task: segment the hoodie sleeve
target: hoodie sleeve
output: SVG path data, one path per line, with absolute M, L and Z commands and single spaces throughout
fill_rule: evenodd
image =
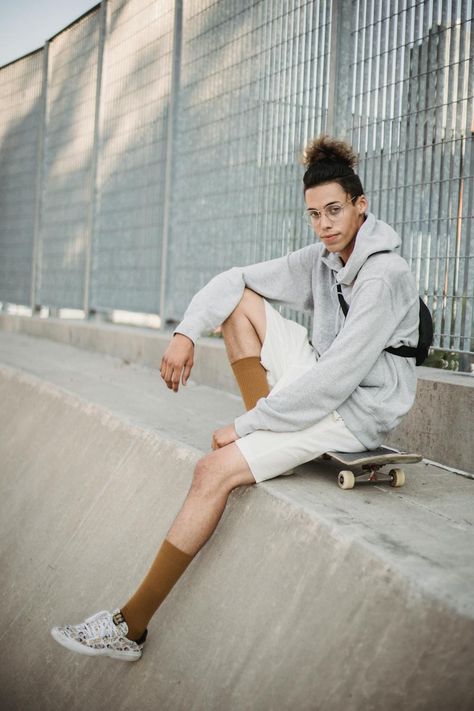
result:
M 175 332 L 186 335 L 195 343 L 202 333 L 213 331 L 229 316 L 238 304 L 246 287 L 275 302 L 287 304 L 296 309 L 309 310 L 313 307 L 311 281 L 312 267 L 318 245 L 310 245 L 284 257 L 244 267 L 235 267 L 216 276 L 193 297 L 180 324 L 176 327 Z
M 296 431 L 311 426 L 339 407 L 361 383 L 371 370 L 385 347 L 389 345 L 398 326 L 411 306 L 411 301 L 404 292 L 403 279 L 390 284 L 382 278 L 371 278 L 355 286 L 349 312 L 343 327 L 331 345 L 322 355 L 312 368 L 286 387 L 259 400 L 256 407 L 235 420 L 235 428 L 240 437 L 257 430 Z M 384 353 L 382 357 L 397 357 Z

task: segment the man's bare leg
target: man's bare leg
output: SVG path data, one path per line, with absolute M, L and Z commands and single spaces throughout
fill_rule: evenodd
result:
M 151 618 L 193 558 L 213 533 L 223 513 L 230 492 L 238 486 L 255 484 L 255 480 L 245 460 L 236 445 L 232 443 L 203 457 L 196 465 L 191 486 L 185 500 L 164 541 L 147 575 L 133 596 L 121 609 L 129 630 L 128 635 L 130 639 L 139 639 L 144 632 Z
M 265 368 L 261 365 L 260 356 L 263 342 L 265 337 L 266 327 L 265 307 L 262 297 L 248 289 L 245 289 L 242 299 L 234 311 L 222 325 L 222 330 L 229 360 L 247 410 L 253 409 L 259 399 L 268 395 L 269 391 Z
M 198 552 L 207 541 L 215 530 L 225 508 L 229 494 L 236 487 L 255 484 L 255 480 L 244 458 L 235 444 L 230 444 L 225 447 L 207 455 L 198 462 L 195 469 L 191 486 L 186 498 L 167 535 L 167 539 L 178 548 L 193 556 Z
M 215 529 L 225 508 L 229 493 L 237 486 L 255 484 L 254 479 L 243 456 L 235 445 L 231 444 L 222 449 L 209 454 L 199 461 L 195 469 L 191 486 L 186 499 L 167 535 L 167 539 L 178 548 L 194 556 L 209 538 Z M 223 325 L 223 330 L 227 352 L 230 361 L 255 355 L 259 357 L 265 334 L 265 311 L 262 297 L 246 288 L 242 300 Z
M 128 636 L 132 639 L 138 639 L 142 635 L 154 613 L 193 558 L 212 535 L 224 511 L 230 491 L 239 486 L 255 484 L 255 480 L 244 458 L 235 444 L 230 444 L 207 455 L 198 462 L 194 471 L 192 483 L 186 498 L 165 539 L 147 575 L 134 595 L 121 609 L 129 628 Z M 259 360 L 261 348 L 265 335 L 265 310 L 262 298 L 246 289 L 242 300 L 223 325 L 224 338 L 230 363 L 253 357 L 265 374 Z M 269 389 L 265 379 L 263 389 Z
M 228 357 L 230 363 L 248 357 L 259 357 L 266 332 L 266 320 L 264 303 L 262 297 L 249 289 L 245 289 L 241 300 L 236 308 L 222 324 L 222 330 Z
M 255 480 L 243 456 L 237 446 L 232 442 L 203 457 L 196 465 L 191 486 L 184 502 L 157 554 L 150 570 L 132 598 L 119 610 L 115 611 L 111 621 L 109 613 L 100 613 L 78 626 L 52 629 L 53 638 L 68 648 L 88 654 L 103 654 L 105 647 L 98 645 L 97 635 L 102 636 L 111 652 L 111 656 L 118 656 L 132 662 L 140 657 L 142 644 L 145 640 L 148 622 L 193 558 L 214 532 L 225 508 L 230 491 L 240 486 L 254 484 Z M 261 297 L 249 290 L 245 290 L 242 300 L 223 325 L 225 344 L 231 363 L 254 359 L 264 375 L 264 388 L 266 394 L 268 388 L 265 371 L 260 364 L 260 354 L 265 335 L 266 324 L 264 303 Z M 119 638 L 124 634 L 139 644 L 136 648 L 124 647 Z M 125 622 L 128 628 L 121 626 Z

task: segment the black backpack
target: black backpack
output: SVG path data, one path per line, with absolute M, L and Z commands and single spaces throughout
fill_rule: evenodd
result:
M 404 357 L 412 357 L 416 358 L 416 366 L 421 365 L 426 359 L 433 341 L 433 325 L 431 313 L 423 300 L 419 296 L 419 335 L 417 347 L 401 346 L 397 348 L 389 347 L 384 350 L 392 354 Z M 337 284 L 337 289 L 339 301 L 345 317 L 347 316 L 349 306 L 343 297 L 340 284 Z

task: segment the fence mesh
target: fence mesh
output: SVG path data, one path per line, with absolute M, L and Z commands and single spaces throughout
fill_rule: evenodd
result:
M 92 196 L 92 161 L 97 74 L 99 29 L 98 11 L 94 11 L 54 38 L 49 44 L 48 71 L 41 204 L 39 261 L 36 303 L 57 307 L 82 308 L 84 295 L 85 259 L 89 225 L 89 213 Z
M 42 116 L 43 51 L 38 51 L 1 69 L 0 74 L 0 300 L 18 304 L 29 304 L 31 299 L 31 287 L 36 209 L 38 154 Z
M 232 266 L 279 256 L 314 239 L 300 218 L 302 206 L 300 151 L 309 139 L 323 131 L 347 137 L 360 155 L 360 173 L 373 212 L 391 224 L 402 236 L 402 253 L 413 268 L 421 293 L 434 314 L 436 347 L 461 352 L 474 352 L 474 252 L 472 247 L 474 94 L 473 0 L 246 0 L 106 0 L 56 37 L 43 50 L 0 69 L 0 301 L 18 303 L 38 305 L 159 313 L 166 321 L 178 321 L 193 294 L 216 273 Z M 46 57 L 46 93 L 40 93 Z M 305 323 L 305 315 L 291 314 Z
M 277 2 L 244 2 L 236 14 L 234 4 L 201 0 L 185 5 L 183 39 L 176 177 L 166 310 L 169 319 L 178 319 L 195 291 L 217 272 L 230 266 L 268 259 L 304 245 L 310 237 L 301 217 L 303 211 L 301 169 L 298 163 L 299 153 L 307 138 L 326 128 L 331 2 L 308 3 L 296 0 L 284 4 Z
M 362 157 L 360 173 L 375 212 L 392 225 L 402 236 L 402 253 L 411 265 L 422 294 L 435 316 L 435 346 L 462 351 L 472 351 L 474 256 L 472 249 L 473 158 L 472 154 L 474 61 L 472 26 L 472 2 L 447 2 L 439 0 L 415 4 L 404 0 L 393 2 L 358 0 L 355 4 L 355 27 L 353 33 L 351 71 L 353 92 L 348 98 L 348 110 L 352 117 L 351 140 Z
M 173 2 L 169 0 L 159 2 L 138 0 L 110 2 L 104 53 L 102 112 L 98 153 L 97 208 L 93 246 L 91 306 L 98 309 L 121 309 L 154 313 L 160 310 L 159 297 L 164 199 L 165 189 L 164 185 L 168 112 L 171 77 L 173 25 Z

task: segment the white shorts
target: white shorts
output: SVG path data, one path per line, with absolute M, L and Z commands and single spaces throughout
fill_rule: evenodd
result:
M 284 474 L 294 474 L 294 467 L 316 458 L 328 451 L 340 451 L 353 452 L 366 450 L 364 446 L 349 430 L 336 410 L 323 419 L 310 427 L 294 432 L 276 432 L 264 430 L 255 431 L 235 441 L 246 461 L 256 481 L 260 482 Z M 261 353 L 261 363 L 267 371 L 267 380 L 272 391 L 277 391 L 295 380 L 315 364 L 315 352 L 309 343 L 307 329 L 293 321 L 284 318 L 265 300 L 266 333 Z

